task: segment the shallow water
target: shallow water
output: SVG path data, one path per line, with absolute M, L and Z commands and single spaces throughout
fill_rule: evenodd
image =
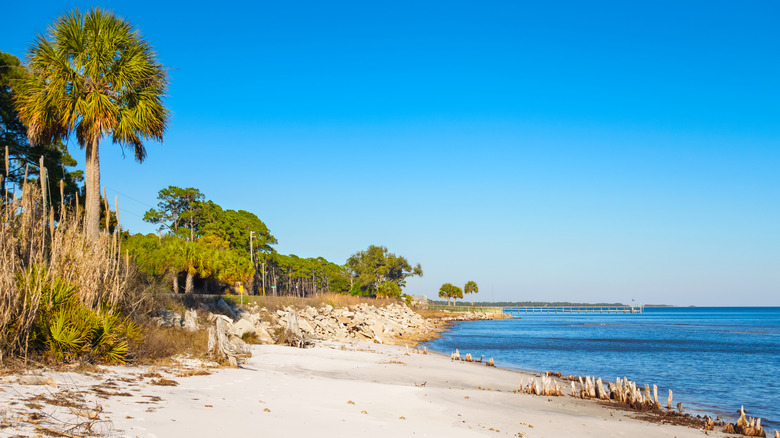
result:
M 440 338 L 427 343 L 429 349 L 448 354 L 458 348 L 462 354 L 493 356 L 497 366 L 536 371 L 554 371 L 568 375 L 595 376 L 613 382 L 616 377 L 626 377 L 640 384 L 658 384 L 660 398 L 665 401 L 668 388 L 674 391 L 674 403 L 681 402 L 693 413 L 705 413 L 735 420 L 740 405 L 744 405 L 749 415 L 760 417 L 767 430 L 780 429 L 780 308 L 646 308 L 644 314 L 522 314 L 521 319 L 465 322 L 457 323 Z

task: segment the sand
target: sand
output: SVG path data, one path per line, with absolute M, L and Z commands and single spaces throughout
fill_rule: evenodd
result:
M 474 363 L 454 362 L 442 355 L 407 353 L 406 348 L 365 343 L 351 344 L 320 342 L 313 348 L 301 349 L 274 345 L 252 346 L 253 356 L 238 369 L 209 369 L 210 375 L 180 376 L 184 369 L 201 370 L 206 368 L 198 361 L 185 361 L 180 365 L 150 369 L 146 367 L 102 367 L 98 373 L 43 373 L 57 382 L 57 388 L 44 385 L 20 385 L 9 375 L 0 386 L 0 408 L 5 427 L 0 429 L 0 436 L 31 436 L 42 431 L 29 422 L 31 412 L 41 426 L 83 435 L 87 427 L 110 436 L 151 438 L 162 437 L 284 436 L 289 437 L 482 437 L 486 436 L 565 437 L 704 437 L 704 431 L 682 426 L 656 424 L 635 419 L 633 413 L 603 406 L 595 401 L 561 397 L 542 397 L 512 392 L 528 374 Z M 82 399 L 76 408 L 51 404 L 58 396 L 62 399 Z M 178 386 L 157 386 L 161 378 L 178 382 Z M 98 418 L 89 419 L 85 409 L 94 409 Z M 710 430 L 709 436 L 727 436 Z M 28 401 L 37 394 L 42 395 L 37 401 Z

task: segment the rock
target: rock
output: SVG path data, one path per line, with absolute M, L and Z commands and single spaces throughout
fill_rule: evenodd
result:
M 182 327 L 182 320 L 181 315 L 175 312 L 165 309 L 161 309 L 157 312 L 161 315 L 160 316 L 152 319 L 161 327 L 173 327 L 178 328 Z
M 220 298 L 216 305 L 217 309 L 234 320 L 238 319 L 237 318 L 236 314 L 232 307 L 225 302 L 224 299 Z
M 272 336 L 271 337 L 262 325 L 258 327 L 256 325 L 256 330 L 255 335 L 258 340 L 259 344 L 274 344 L 275 342 Z
M 309 334 L 315 334 L 315 330 L 314 329 L 308 321 L 302 318 L 301 317 L 298 321 L 301 331 L 306 333 Z
M 232 335 L 242 338 L 246 334 L 256 334 L 256 329 L 254 324 L 246 319 L 241 319 L 228 328 L 228 332 Z

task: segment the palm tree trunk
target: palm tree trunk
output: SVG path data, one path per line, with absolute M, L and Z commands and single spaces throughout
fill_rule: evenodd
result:
M 175 272 L 173 278 L 173 292 L 174 294 L 178 294 L 179 292 L 179 287 L 178 272 Z
M 96 139 L 91 142 L 87 142 L 86 149 L 86 161 L 85 165 L 86 175 L 85 228 L 86 236 L 94 237 L 98 235 L 100 228 L 100 177 L 99 154 L 99 140 Z
M 185 286 L 185 294 L 189 294 L 193 293 L 194 287 L 194 274 L 189 270 L 188 269 L 187 274 Z

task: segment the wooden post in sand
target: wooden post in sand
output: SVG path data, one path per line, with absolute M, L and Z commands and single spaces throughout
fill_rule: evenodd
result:
M 670 388 L 669 391 L 667 402 L 667 409 L 672 409 L 673 397 L 673 392 Z

